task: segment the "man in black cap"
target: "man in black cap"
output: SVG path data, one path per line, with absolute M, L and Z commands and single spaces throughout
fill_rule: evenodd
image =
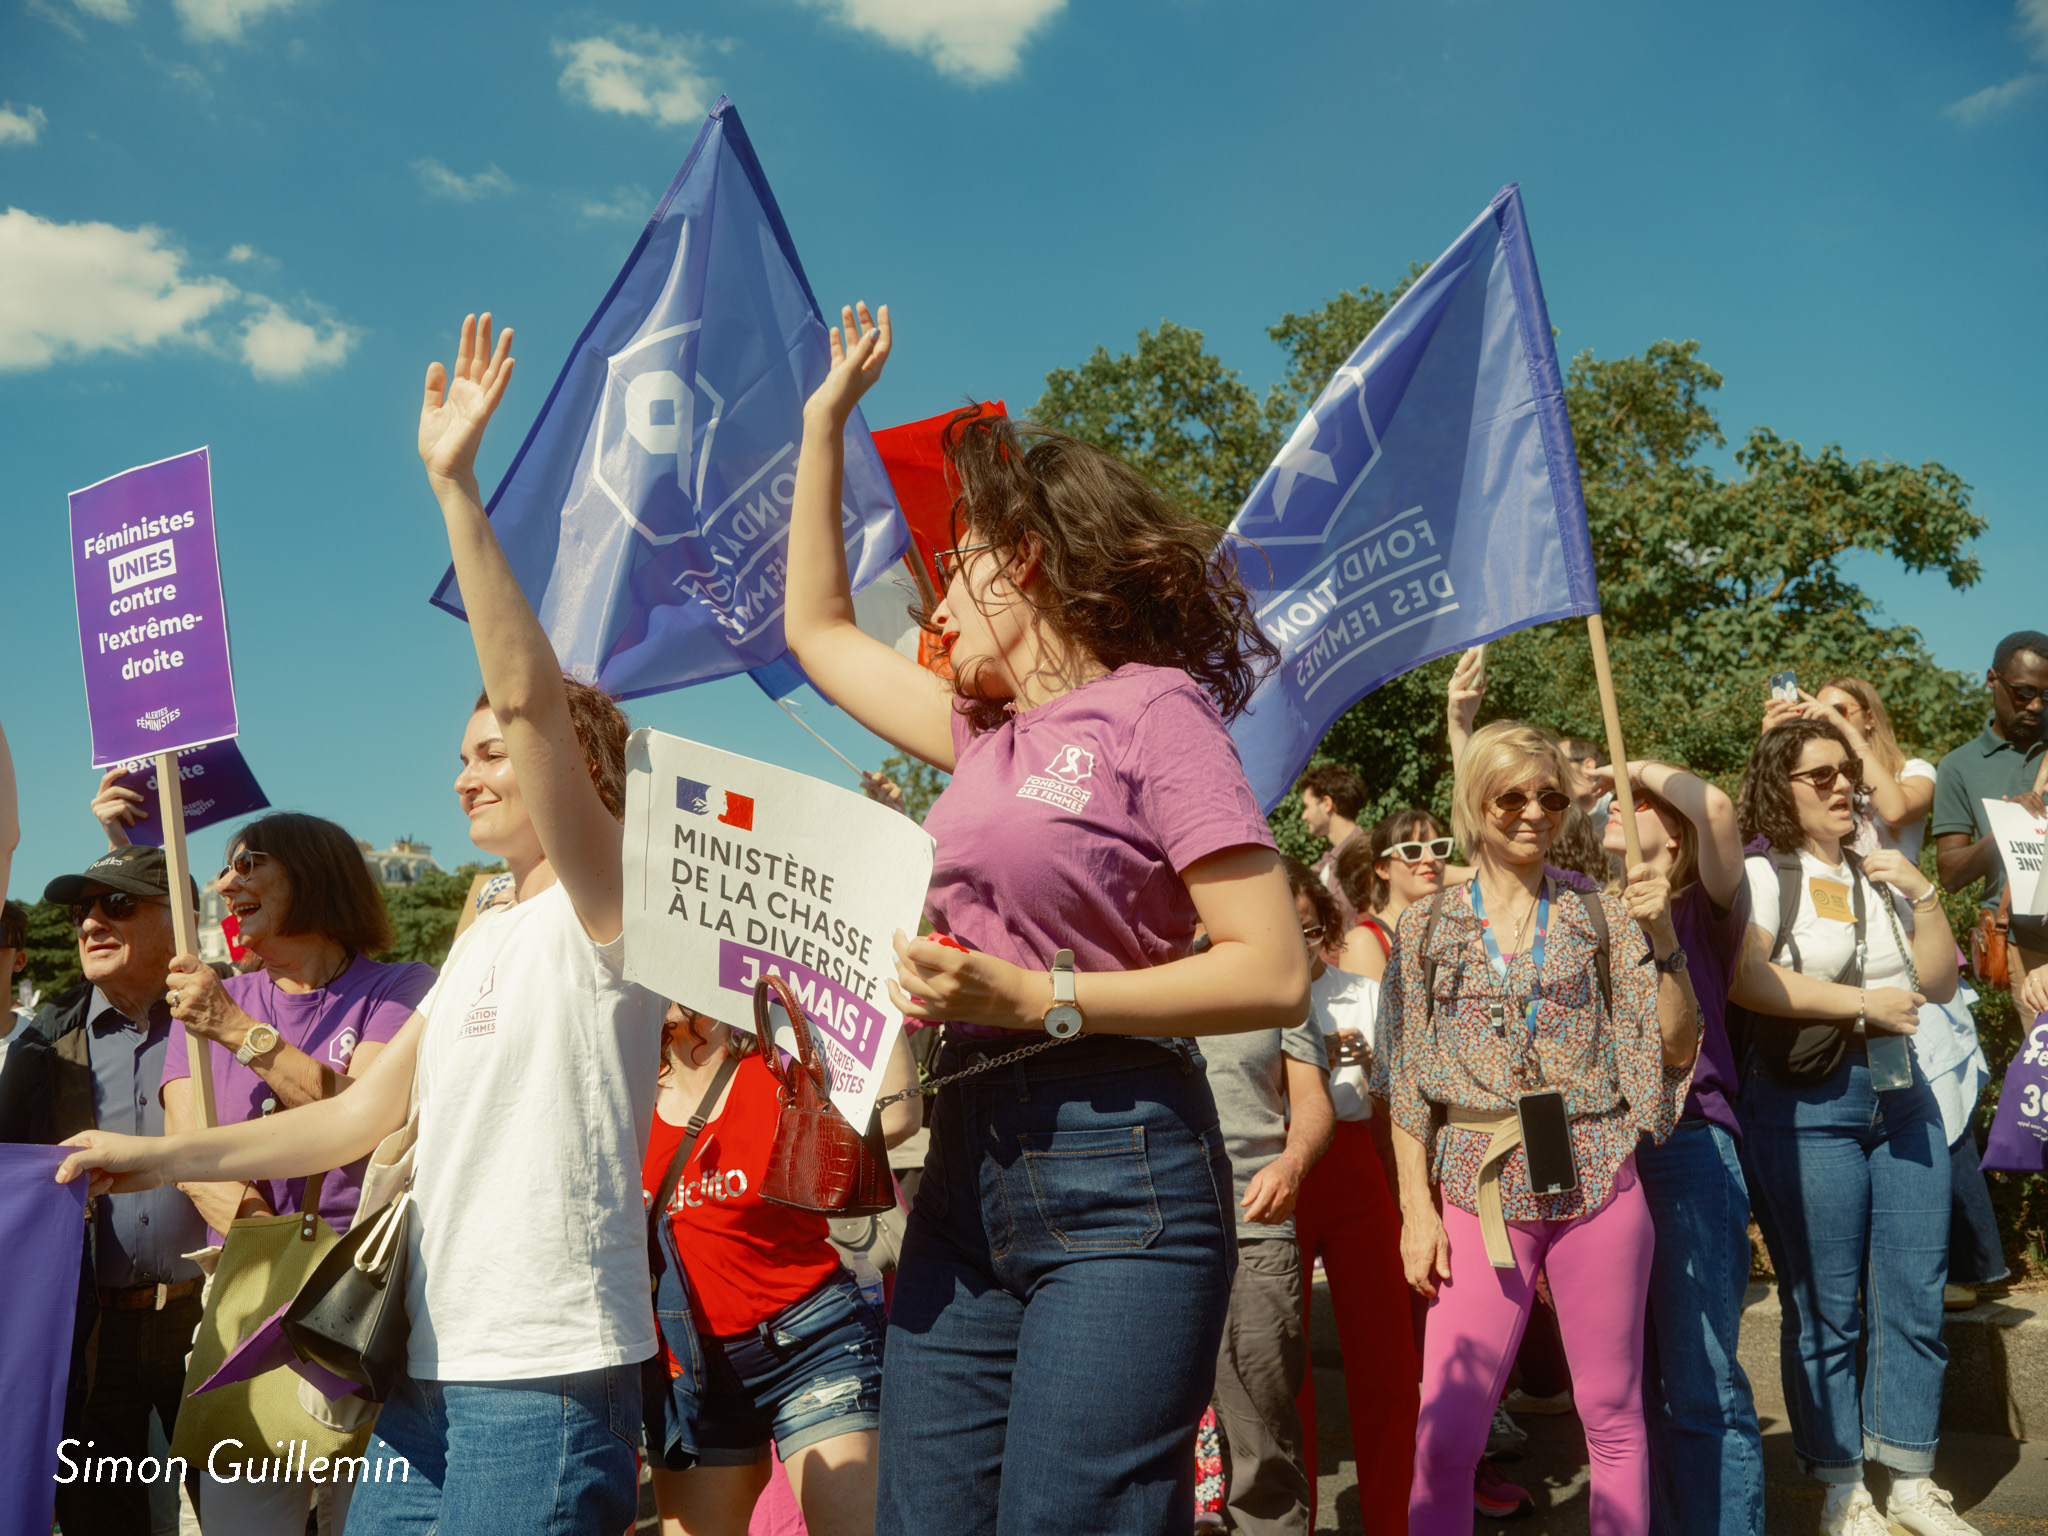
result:
M 67 908 L 77 932 L 85 982 L 46 1005 L 13 1044 L 0 1085 L 0 1140 L 53 1144 L 92 1127 L 155 1137 L 165 1133 L 159 1086 L 172 1020 L 166 1002 L 166 976 L 175 951 L 166 861 L 161 849 L 136 844 L 108 852 L 81 873 L 50 881 L 43 895 Z M 102 1195 L 91 1201 L 63 1432 L 99 1457 L 147 1458 L 150 1410 L 155 1408 L 168 1435 L 175 1423 L 190 1342 L 202 1314 L 201 1271 L 185 1254 L 208 1245 L 206 1225 L 186 1195 L 169 1186 L 139 1194 Z M 149 1536 L 148 1486 L 135 1481 L 79 1481 L 57 1488 L 57 1518 L 66 1531 Z

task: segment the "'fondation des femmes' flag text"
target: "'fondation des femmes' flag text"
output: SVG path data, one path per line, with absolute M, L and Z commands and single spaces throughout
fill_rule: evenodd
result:
M 778 697 L 803 681 L 782 640 L 786 541 L 805 401 L 830 368 L 826 328 L 758 159 L 731 103 L 721 98 L 615 282 L 580 337 L 490 506 L 493 529 L 567 671 L 624 698 L 672 689 L 744 671 Z M 863 418 L 856 412 L 847 429 L 842 529 L 855 590 L 898 566 L 909 536 Z M 452 570 L 433 595 L 435 604 L 463 616 Z
M 1327 384 L 1230 525 L 1233 545 L 1262 626 L 1283 658 L 1232 728 L 1252 787 L 1269 811 L 1287 792 L 1327 730 L 1348 707 L 1381 684 L 1429 660 L 1534 624 L 1599 609 L 1586 515 L 1553 339 L 1517 186 L 1510 184 L 1406 292 Z

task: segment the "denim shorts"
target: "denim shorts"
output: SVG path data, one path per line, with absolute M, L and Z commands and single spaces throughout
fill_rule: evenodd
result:
M 879 1428 L 885 1318 L 862 1294 L 852 1275 L 845 1270 L 750 1333 L 727 1337 L 698 1336 L 706 1367 L 697 1427 L 700 1466 L 752 1465 L 765 1457 L 771 1439 L 784 1461 L 803 1448 L 834 1436 Z

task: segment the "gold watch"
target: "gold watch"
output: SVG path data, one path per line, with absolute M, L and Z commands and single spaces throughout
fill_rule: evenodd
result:
M 236 1061 L 243 1065 L 252 1065 L 257 1058 L 265 1056 L 277 1049 L 280 1038 L 276 1029 L 268 1024 L 256 1023 L 247 1031 L 244 1041 L 236 1053 Z

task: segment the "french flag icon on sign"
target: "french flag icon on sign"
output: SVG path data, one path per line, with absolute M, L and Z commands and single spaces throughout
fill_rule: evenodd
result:
M 696 815 L 710 815 L 714 791 L 710 785 L 678 776 L 677 783 L 677 809 Z M 754 805 L 752 797 L 729 791 L 722 791 L 723 807 L 715 819 L 720 823 L 742 830 L 752 830 Z

